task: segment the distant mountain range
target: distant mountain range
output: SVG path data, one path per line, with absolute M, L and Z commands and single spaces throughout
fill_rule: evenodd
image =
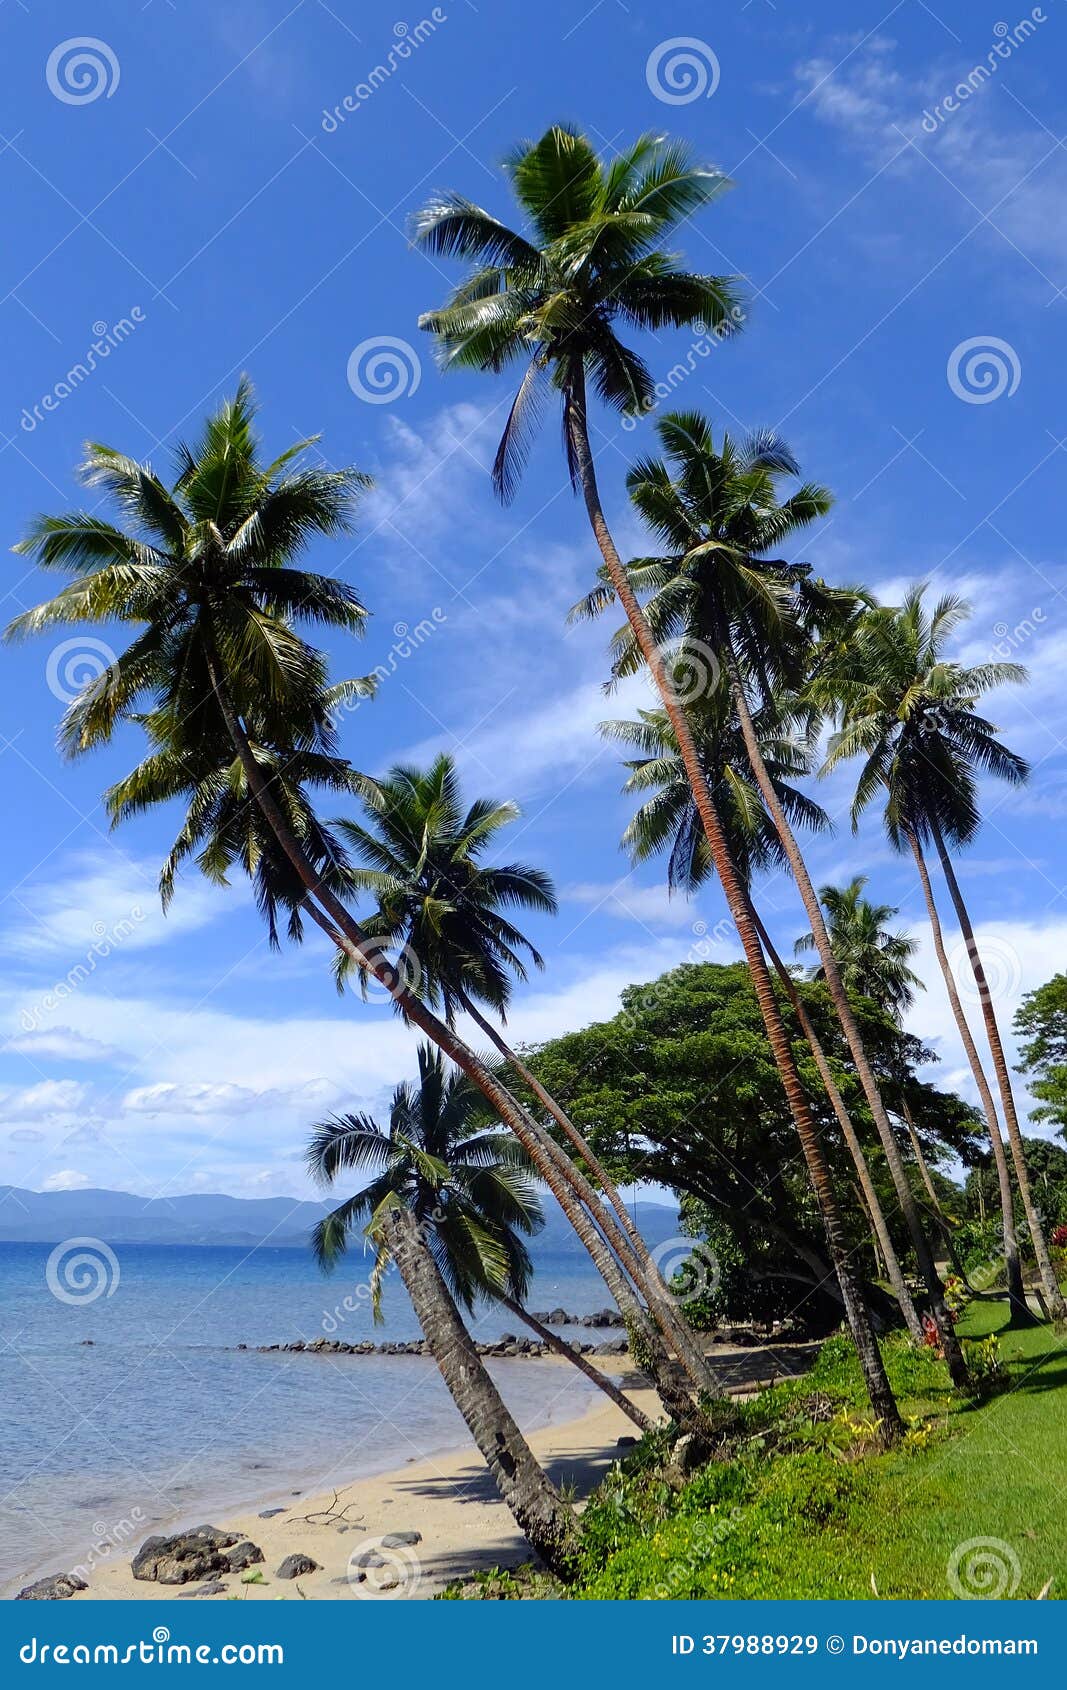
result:
M 0 1185 L 0 1242 L 58 1243 L 77 1236 L 95 1236 L 111 1244 L 282 1246 L 305 1246 L 312 1226 L 329 1210 L 326 1204 L 280 1197 L 248 1199 L 219 1194 L 196 1194 L 150 1199 L 123 1192 L 95 1189 L 55 1192 L 36 1192 Z M 532 1241 L 534 1257 L 567 1254 L 585 1255 L 582 1247 L 553 1198 L 545 1196 L 545 1229 Z M 678 1234 L 677 1210 L 668 1203 L 638 1202 L 635 1216 L 647 1243 L 652 1247 Z

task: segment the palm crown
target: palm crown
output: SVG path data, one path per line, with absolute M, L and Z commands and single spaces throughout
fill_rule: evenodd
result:
M 109 740 L 118 722 L 152 706 L 170 744 L 198 760 L 224 736 L 211 676 L 221 670 L 237 711 L 256 721 L 260 738 L 277 746 L 331 747 L 331 711 L 346 688 L 328 689 L 324 658 L 295 631 L 301 621 L 361 632 L 366 612 L 352 588 L 328 576 L 294 567 L 293 560 L 315 536 L 339 534 L 350 527 L 356 499 L 369 479 L 353 469 L 334 471 L 295 464 L 313 441 L 299 442 L 270 463 L 260 461 L 251 386 L 243 379 L 234 397 L 210 418 L 196 447 L 179 447 L 176 478 L 169 488 L 150 468 L 112 448 L 91 442 L 79 474 L 84 485 L 111 497 L 129 527 L 119 527 L 88 510 L 38 519 L 16 550 L 47 568 L 71 570 L 76 578 L 54 598 L 17 618 L 7 632 L 14 638 L 64 623 L 115 622 L 139 629 L 130 643 L 67 707 L 60 741 L 71 754 Z
M 183 823 L 162 867 L 159 881 L 164 909 L 170 907 L 180 870 L 191 859 L 211 883 L 224 886 L 235 864 L 248 875 L 273 948 L 279 945 L 279 917 L 284 911 L 289 939 L 302 939 L 306 889 L 276 839 L 252 793 L 241 760 L 225 742 L 178 748 L 169 742 L 168 728 L 151 714 L 142 720 L 146 733 L 159 747 L 105 793 L 105 803 L 114 824 L 171 800 L 184 800 L 186 811 Z M 366 794 L 371 784 L 342 758 L 311 749 L 280 751 L 251 738 L 252 751 L 291 830 L 320 883 L 342 898 L 349 889 L 350 862 L 336 830 L 322 822 L 308 793 L 309 786 L 336 794 Z
M 655 426 L 665 456 L 637 461 L 626 478 L 631 501 L 654 536 L 668 549 L 663 554 L 635 559 L 626 568 L 633 590 L 646 594 L 645 615 L 657 643 L 702 641 L 719 657 L 734 652 L 767 690 L 774 672 L 795 682 L 809 624 L 825 625 L 851 598 L 811 580 L 809 566 L 764 556 L 828 511 L 833 500 L 827 489 L 805 482 L 783 498 L 781 481 L 799 476 L 799 467 L 786 443 L 771 431 L 758 431 L 737 442 L 726 433 L 717 448 L 709 422 L 696 412 L 665 415 Z M 615 676 L 635 672 L 642 660 L 632 630 L 625 626 L 613 640 Z M 601 583 L 571 612 L 574 618 L 596 615 L 613 601 L 613 590 L 601 571 Z
M 664 709 L 638 711 L 638 720 L 616 720 L 600 724 L 603 735 L 641 754 L 625 763 L 630 773 L 623 792 L 647 796 L 626 828 L 622 842 L 638 863 L 669 849 L 667 875 L 670 888 L 693 892 L 713 873 L 711 854 L 671 725 Z M 719 815 L 729 854 L 746 887 L 758 871 L 784 864 L 783 846 L 754 778 L 736 718 L 726 691 L 721 685 L 689 706 L 688 712 L 698 754 Z M 789 713 L 771 703 L 756 712 L 755 723 L 768 773 L 793 825 L 823 832 L 830 824 L 824 810 L 793 783 L 810 771 L 811 757 L 807 741 L 790 731 Z
M 916 989 L 922 989 L 922 982 L 908 965 L 918 948 L 918 941 L 905 932 L 891 932 L 886 925 L 898 912 L 893 906 L 874 904 L 862 896 L 868 877 L 858 876 L 842 888 L 826 884 L 818 895 L 827 915 L 831 946 L 849 995 L 866 997 L 897 1018 L 910 1006 Z M 813 934 L 808 933 L 796 942 L 795 950 L 798 955 L 816 948 Z M 820 965 L 812 968 L 812 979 L 825 977 Z
M 543 872 L 522 863 L 494 864 L 481 860 L 494 848 L 498 834 L 521 814 L 516 804 L 480 799 L 464 808 L 454 759 L 442 753 L 427 770 L 398 766 L 374 785 L 366 805 L 367 825 L 342 820 L 337 827 L 353 857 L 363 865 L 352 868 L 348 880 L 355 891 L 372 893 L 378 906 L 368 925 L 382 941 L 399 944 L 419 959 L 419 982 L 415 989 L 435 1006 L 441 1004 L 450 1025 L 465 996 L 505 1012 L 514 978 L 526 979 L 528 962 L 542 968 L 542 955 L 502 912 L 505 908 L 554 912 L 557 904 L 550 879 Z M 346 972 L 348 959 L 341 955 L 338 966 Z
M 373 1179 L 319 1222 L 312 1236 L 313 1249 L 321 1265 L 332 1266 L 346 1249 L 349 1237 L 359 1226 L 378 1251 L 373 1286 L 375 1315 L 379 1316 L 381 1283 L 387 1259 L 376 1225 L 388 1207 L 401 1203 L 411 1210 L 441 1273 L 456 1299 L 470 1310 L 477 1297 L 503 1293 L 524 1301 L 532 1268 L 523 1239 L 542 1225 L 542 1212 L 528 1157 L 511 1134 L 484 1127 L 484 1102 L 469 1081 L 428 1044 L 418 1050 L 419 1084 L 402 1083 L 394 1092 L 387 1129 L 367 1114 L 349 1114 L 325 1120 L 314 1128 L 307 1154 L 308 1170 L 321 1184 L 332 1185 L 345 1171 L 374 1171 Z
M 994 725 L 974 710 L 979 697 L 992 688 L 1025 680 L 1025 669 L 1011 662 L 990 662 L 968 667 L 944 656 L 952 632 L 970 615 L 970 606 L 957 595 L 943 595 L 929 615 L 923 605 L 924 586 L 910 590 L 902 606 L 871 608 L 857 621 L 850 646 L 815 686 L 821 702 L 839 710 L 842 727 L 831 739 L 825 767 L 828 772 L 846 758 L 860 753 L 865 757 L 852 806 L 853 823 L 881 789 L 886 791 L 885 823 L 894 846 L 904 849 L 910 832 L 922 841 L 935 832 L 957 845 L 970 841 L 980 824 L 976 777 L 985 772 L 1018 784 L 1028 777 L 1027 761 L 1001 744 Z
M 722 334 L 737 324 L 739 315 L 732 279 L 683 272 L 659 244 L 685 217 L 716 199 L 730 184 L 719 170 L 694 163 L 685 147 L 648 133 L 610 161 L 601 160 L 586 136 L 557 125 L 513 153 L 504 166 L 529 232 L 515 231 L 471 201 L 451 192 L 433 197 L 414 218 L 415 241 L 434 255 L 470 259 L 475 267 L 442 308 L 425 314 L 419 324 L 437 336 L 446 365 L 497 372 L 518 361 L 526 363 L 493 466 L 493 481 L 501 498 L 512 498 L 548 386 L 556 387 L 562 397 L 565 445 L 573 478 L 572 409 L 584 406 L 587 374 L 603 403 L 630 414 L 652 407 L 654 381 L 642 358 L 619 338 L 618 325 L 638 331 L 700 323 Z

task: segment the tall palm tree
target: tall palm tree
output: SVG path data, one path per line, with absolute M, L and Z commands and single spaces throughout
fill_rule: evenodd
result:
M 367 1114 L 336 1116 L 315 1126 L 307 1153 L 308 1169 L 321 1184 L 331 1187 L 344 1171 L 373 1171 L 376 1176 L 319 1222 L 313 1233 L 313 1249 L 322 1267 L 333 1269 L 357 1227 L 376 1249 L 372 1283 L 375 1318 L 380 1318 L 381 1285 L 390 1262 L 396 1266 L 441 1374 L 518 1525 L 551 1569 L 565 1576 L 572 1570 L 577 1540 L 575 1517 L 536 1460 L 478 1354 L 456 1303 L 471 1311 L 478 1297 L 513 1292 L 523 1300 L 532 1267 L 522 1237 L 540 1225 L 541 1213 L 528 1158 L 511 1135 L 478 1130 L 473 1118 L 477 1091 L 459 1070 L 447 1071 L 440 1052 L 425 1044 L 418 1050 L 419 1084 L 396 1087 L 386 1130 Z
M 597 1266 L 632 1329 L 635 1356 L 648 1367 L 669 1411 L 680 1423 L 704 1424 L 602 1235 L 574 1191 L 573 1164 L 485 1062 L 425 1004 L 408 991 L 402 972 L 353 916 L 288 803 L 271 759 L 308 751 L 335 755 L 337 700 L 365 682 L 328 687 L 324 657 L 297 630 L 304 623 L 360 633 L 366 613 L 351 586 L 297 566 L 298 556 L 314 538 L 347 532 L 368 479 L 357 471 L 302 467 L 297 460 L 311 442 L 299 442 L 269 464 L 261 460 L 251 385 L 243 379 L 235 395 L 209 419 L 195 448 L 178 448 L 176 477 L 169 487 L 146 465 L 104 445 L 91 444 L 81 471 L 82 483 L 111 497 L 129 528 L 84 511 L 37 519 L 17 550 L 48 569 L 68 570 L 76 578 L 56 596 L 13 621 L 7 637 L 20 637 L 70 623 L 103 622 L 134 626 L 134 637 L 103 674 L 74 698 L 63 718 L 60 741 L 70 755 L 109 742 L 120 722 L 150 719 L 152 744 L 186 766 L 193 810 L 207 800 L 207 784 L 237 761 L 271 842 L 263 861 L 284 860 L 298 906 L 357 967 L 374 975 L 414 1023 L 468 1075 L 526 1148 Z
M 558 126 L 514 154 L 506 167 L 529 232 L 521 234 L 458 194 L 437 196 L 415 218 L 414 239 L 433 255 L 469 259 L 474 268 L 442 309 L 425 314 L 419 322 L 438 338 L 445 366 L 499 372 L 521 359 L 525 367 L 494 463 L 494 482 L 502 498 L 512 497 L 547 385 L 561 398 L 564 446 L 572 484 L 580 490 L 602 562 L 671 721 L 720 880 L 746 956 L 765 1024 L 824 1216 L 830 1248 L 869 1393 L 888 1440 L 899 1434 L 900 1422 L 862 1295 L 851 1271 L 832 1184 L 743 888 L 729 861 L 720 821 L 701 768 L 684 708 L 624 567 L 603 511 L 589 433 L 588 380 L 606 406 L 635 415 L 655 404 L 655 385 L 645 362 L 617 336 L 616 324 L 643 331 L 695 325 L 721 334 L 738 325 L 741 313 L 731 280 L 681 271 L 660 243 L 684 218 L 715 201 L 728 184 L 719 170 L 694 165 L 684 147 L 645 135 L 608 163 L 600 159 L 586 137 Z
M 824 885 L 818 892 L 825 913 L 831 944 L 848 994 L 869 998 L 897 1021 L 913 1002 L 916 990 L 924 989 L 922 981 L 909 965 L 918 950 L 918 941 L 908 933 L 889 930 L 887 924 L 898 912 L 893 906 L 875 904 L 863 896 L 869 878 L 860 874 L 843 887 Z M 796 941 L 794 949 L 797 956 L 815 950 L 815 936 L 809 932 Z M 820 963 L 810 970 L 813 979 L 826 978 Z
M 765 430 L 736 443 L 726 434 L 717 448 L 709 422 L 697 413 L 676 413 L 656 424 L 664 458 L 639 461 L 627 476 L 631 500 L 666 553 L 631 565 L 631 584 L 647 593 L 646 621 L 659 645 L 681 637 L 693 649 L 706 650 L 723 666 L 753 774 L 775 826 L 814 935 L 827 986 L 887 1162 L 954 1384 L 967 1385 L 967 1367 L 944 1299 L 944 1289 L 889 1116 L 833 951 L 816 892 L 793 828 L 763 761 L 750 700 L 764 698 L 777 682 L 794 688 L 803 682 L 816 628 L 830 626 L 851 613 L 855 595 L 833 590 L 811 577 L 810 567 L 766 555 L 827 511 L 832 500 L 824 488 L 805 482 L 783 497 L 780 483 L 799 476 L 799 467 L 786 443 Z M 617 646 L 616 674 L 636 668 L 644 656 L 631 632 L 624 631 Z
M 753 777 L 746 750 L 726 688 L 719 686 L 691 706 L 690 714 L 704 772 L 714 794 L 735 868 L 748 896 L 752 917 L 764 950 L 776 972 L 808 1044 L 856 1170 L 861 1194 L 888 1276 L 910 1334 L 918 1341 L 923 1328 L 904 1276 L 866 1156 L 824 1050 L 789 971 L 776 950 L 751 901 L 751 886 L 756 873 L 785 864 L 781 841 Z M 630 774 L 623 791 L 646 796 L 623 835 L 623 844 L 637 863 L 668 849 L 668 887 L 693 893 L 715 872 L 670 722 L 664 711 L 642 710 L 637 721 L 613 721 L 600 724 L 605 736 L 641 754 L 627 761 Z M 791 733 L 788 715 L 775 700 L 764 706 L 755 719 L 763 756 L 781 802 L 794 823 L 819 832 L 830 826 L 826 813 L 793 783 L 811 769 L 810 747 Z
M 1067 1319 L 1067 1311 L 1034 1204 L 1010 1078 L 988 981 L 949 851 L 971 842 L 981 822 L 976 778 L 988 773 L 1018 784 L 1029 773 L 1025 761 L 1000 743 L 995 727 L 974 708 L 984 693 L 1000 685 L 1023 682 L 1026 672 L 1016 664 L 995 662 L 966 667 L 946 657 L 948 640 L 971 611 L 958 595 L 944 595 L 929 615 L 923 606 L 924 587 L 910 590 L 901 608 L 870 608 L 857 627 L 850 658 L 840 659 L 821 686 L 830 704 L 836 696 L 842 727 L 831 743 L 827 769 L 858 753 L 864 757 L 853 806 L 854 821 L 879 792 L 885 793 L 885 825 L 894 848 L 910 851 L 916 863 L 950 1000 L 986 1113 L 1000 1186 L 1006 1256 L 1013 1281 L 1011 1295 L 1021 1317 L 1026 1307 L 1017 1268 L 1008 1255 L 1014 1235 L 1010 1183 L 993 1100 L 960 1001 L 945 948 L 923 848 L 934 843 L 964 937 L 979 996 L 1019 1190 L 1050 1312 L 1057 1322 Z
M 579 1193 L 647 1301 L 666 1338 L 672 1343 L 698 1392 L 719 1387 L 608 1172 L 568 1116 L 478 1005 L 485 1005 L 505 1024 L 514 979 L 527 979 L 527 962 L 542 969 L 544 959 L 504 911 L 525 909 L 554 913 L 557 905 L 549 876 L 527 865 L 484 862 L 502 830 L 520 815 L 518 805 L 480 799 L 464 811 L 454 759 L 442 752 L 427 771 L 398 765 L 366 795 L 366 824 L 339 821 L 338 830 L 364 867 L 349 871 L 353 890 L 373 895 L 377 905 L 369 925 L 391 945 L 419 959 L 418 981 L 412 989 L 439 1010 L 450 1027 L 461 1009 L 469 1015 L 560 1128 L 609 1200 L 613 1214 L 605 1210 L 584 1178 Z M 349 971 L 344 955 L 338 952 L 342 979 Z

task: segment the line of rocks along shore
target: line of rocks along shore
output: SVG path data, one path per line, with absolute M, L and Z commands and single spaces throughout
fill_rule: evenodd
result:
M 251 1346 L 245 1343 L 235 1346 L 239 1352 L 324 1355 L 426 1356 L 430 1353 L 424 1340 L 374 1342 L 370 1340 L 351 1341 L 320 1335 L 314 1339 Z M 495 1341 L 475 1341 L 477 1354 L 488 1357 L 523 1357 L 542 1358 L 556 1353 L 547 1343 L 534 1337 L 505 1332 Z M 559 1308 L 549 1311 L 532 1311 L 532 1317 L 542 1325 L 555 1328 L 621 1328 L 625 1323 L 617 1310 L 606 1309 L 579 1316 Z M 772 1332 L 761 1337 L 752 1328 L 725 1328 L 702 1335 L 707 1343 L 741 1349 L 756 1348 L 776 1337 L 781 1338 L 784 1330 L 776 1324 Z M 628 1340 L 624 1335 L 598 1344 L 577 1338 L 564 1338 L 560 1340 L 582 1355 L 622 1356 L 629 1352 Z
M 425 1356 L 430 1353 L 424 1340 L 374 1342 L 370 1340 L 350 1342 L 321 1335 L 313 1340 L 302 1340 L 253 1346 L 239 1343 L 236 1350 L 260 1353 L 300 1353 L 323 1355 Z M 525 1357 L 540 1358 L 554 1354 L 549 1346 L 538 1338 L 503 1333 L 499 1339 L 487 1342 L 475 1341 L 477 1354 L 489 1357 Z M 605 1309 L 581 1316 L 573 1315 L 560 1307 L 549 1311 L 532 1311 L 532 1318 L 547 1327 L 622 1328 L 624 1321 L 617 1310 Z M 562 1340 L 581 1354 L 625 1355 L 630 1347 L 624 1336 L 599 1344 L 573 1338 Z

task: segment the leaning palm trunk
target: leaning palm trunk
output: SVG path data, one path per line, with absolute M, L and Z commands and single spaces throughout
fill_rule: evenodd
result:
M 1024 1292 L 1015 1224 L 1014 1201 L 1006 1155 L 992 1092 L 961 1002 L 945 947 L 942 927 L 924 854 L 917 834 L 910 828 L 906 835 L 916 864 L 932 934 L 935 952 L 943 976 L 950 1005 L 968 1060 L 986 1120 L 997 1175 L 1002 1219 L 1002 1236 L 1008 1299 L 1014 1318 L 1021 1323 L 1031 1324 L 1033 1320 Z
M 825 1054 L 792 977 L 774 947 L 754 908 L 753 919 L 765 950 L 785 990 L 804 1036 L 809 1045 L 835 1115 L 854 1163 L 864 1204 L 894 1293 L 909 1333 L 918 1342 L 922 1341 L 923 1329 L 911 1295 L 907 1287 L 863 1148 L 859 1140 Z
M 427 1343 L 447 1387 L 490 1470 L 502 1498 L 531 1545 L 550 1570 L 564 1579 L 573 1574 L 577 1537 L 576 1518 L 536 1460 L 480 1358 L 410 1210 L 399 1203 L 387 1211 L 381 1223 L 389 1251 L 407 1291 Z
M 697 1391 L 720 1395 L 723 1391 L 676 1305 L 638 1228 L 629 1214 L 614 1183 L 588 1143 L 558 1103 L 465 994 L 459 999 L 467 1012 L 550 1115 L 589 1168 L 610 1203 L 622 1229 L 597 1201 L 597 1217 L 604 1233 L 646 1299 L 649 1309 L 668 1342 L 673 1343 L 680 1361 Z M 594 1189 L 587 1184 L 577 1189 L 587 1207 L 597 1198 Z
M 281 810 L 258 763 L 225 685 L 215 652 L 208 647 L 206 657 L 214 695 L 254 799 L 278 843 L 308 893 L 304 909 L 346 955 L 380 981 L 404 1012 L 476 1085 L 525 1148 L 598 1268 L 626 1321 L 634 1354 L 648 1371 L 669 1414 L 680 1425 L 703 1436 L 708 1430 L 704 1417 L 678 1379 L 657 1330 L 633 1294 L 613 1254 L 576 1197 L 571 1174 L 576 1171 L 561 1150 L 460 1038 L 405 987 L 395 968 L 372 947 L 344 904 L 321 880 Z
M 952 1228 L 946 1216 L 935 1186 L 921 1143 L 914 1118 L 906 1099 L 902 1097 L 900 1110 L 920 1175 L 930 1201 L 932 1215 L 943 1240 L 954 1270 L 969 1288 L 966 1272 L 959 1256 Z
M 721 822 L 704 773 L 685 711 L 679 701 L 661 653 L 632 588 L 612 538 L 600 502 L 587 424 L 584 373 L 578 370 L 569 393 L 566 421 L 573 459 L 593 532 L 609 577 L 670 720 L 717 873 L 746 957 L 758 1002 L 823 1219 L 829 1249 L 867 1389 L 884 1440 L 891 1444 L 903 1433 L 900 1414 L 887 1377 L 867 1307 L 849 1262 L 849 1249 L 824 1148 L 799 1077 L 764 955 L 750 915 L 747 897 L 731 860 Z
M 602 1392 L 644 1433 L 654 1430 L 654 1422 L 616 1386 L 613 1380 L 599 1370 L 582 1354 L 528 1311 L 522 1304 L 509 1296 L 498 1296 L 498 1301 L 534 1332 L 542 1343 L 573 1365 Z
M 978 994 L 998 1087 L 1020 1195 L 1050 1313 L 1056 1324 L 1067 1322 L 1067 1307 L 1051 1259 L 1033 1197 L 1010 1076 L 991 993 L 967 908 L 941 831 L 934 820 L 931 825 L 932 834 L 966 946 Z
M 920 1141 L 912 1112 L 906 1100 L 901 1099 L 901 1113 L 903 1117 L 916 1163 L 934 1213 L 940 1222 L 944 1222 L 944 1211 L 933 1182 L 932 1176 Z
M 964 1388 L 969 1382 L 968 1370 L 944 1297 L 944 1291 L 894 1132 L 888 1116 L 833 952 L 818 897 L 780 799 L 766 769 L 735 654 L 728 648 L 725 654 L 730 687 L 752 771 L 771 816 L 794 877 L 819 954 L 824 976 L 885 1154 L 922 1277 L 927 1289 L 943 1352 L 953 1384 Z

